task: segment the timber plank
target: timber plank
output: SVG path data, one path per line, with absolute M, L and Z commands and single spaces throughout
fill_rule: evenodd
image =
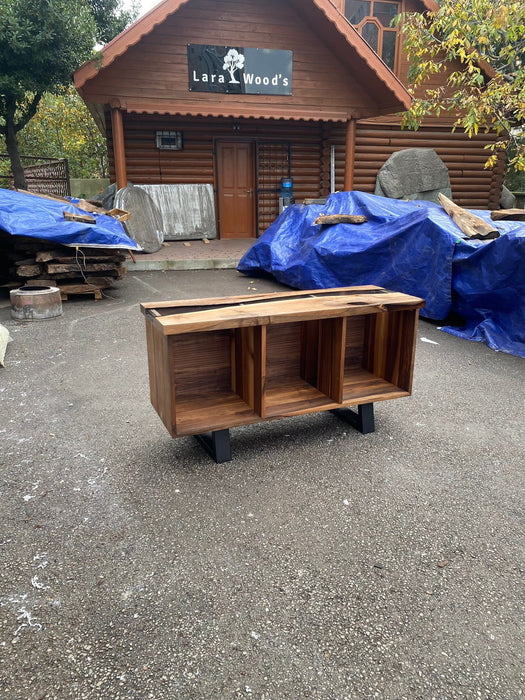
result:
M 202 394 L 191 394 L 181 397 L 177 402 L 177 418 L 174 436 L 183 436 L 203 433 L 213 430 L 217 430 L 260 422 L 261 418 L 256 412 L 233 391 L 226 391 L 222 392 L 213 392 Z
M 52 275 L 54 274 L 69 273 L 73 272 L 78 273 L 80 270 L 84 272 L 109 272 L 115 270 L 115 264 L 111 263 L 88 263 L 84 264 L 79 258 L 78 264 L 77 262 L 69 263 L 46 263 L 45 267 L 48 274 Z
M 154 322 L 161 326 L 165 334 L 172 335 L 190 332 L 257 325 L 271 325 L 277 323 L 288 323 L 316 318 L 332 318 L 343 315 L 348 316 L 376 313 L 384 313 L 397 306 L 420 308 L 424 303 L 420 298 L 393 292 L 378 296 L 363 294 L 352 298 L 344 295 L 327 298 L 317 297 L 293 300 L 275 300 L 258 304 L 238 306 L 177 314 L 170 316 L 157 317 Z
M 384 293 L 384 289 L 374 285 L 367 285 L 363 286 L 348 288 L 336 288 L 317 290 L 290 291 L 284 292 L 275 292 L 253 295 L 242 295 L 226 297 L 201 298 L 197 299 L 164 301 L 165 302 L 148 302 L 140 304 L 142 313 L 146 314 L 149 309 L 173 309 L 175 313 L 180 313 L 195 307 L 208 307 L 222 305 L 226 304 L 231 305 L 247 302 L 284 298 L 292 298 L 312 296 L 322 296 L 326 294 L 332 295 L 341 292 L 349 294 L 357 294 L 363 292 L 371 292 Z

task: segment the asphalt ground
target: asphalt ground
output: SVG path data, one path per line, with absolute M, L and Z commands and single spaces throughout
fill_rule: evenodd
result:
M 144 323 L 138 304 L 147 301 L 275 290 L 279 285 L 227 271 L 131 273 L 104 301 L 76 300 L 65 303 L 62 318 L 23 323 L 11 320 L 5 297 L 0 319 L 13 335 L 0 376 L 1 505 L 0 566 L 0 696 L 1 700 L 290 699 L 440 699 L 471 698 L 516 700 L 524 694 L 523 490 L 525 361 L 445 334 L 423 320 L 418 333 L 413 397 L 376 404 L 376 433 L 363 436 L 328 412 L 232 429 L 233 461 L 217 466 L 192 437 L 173 440 L 150 405 Z

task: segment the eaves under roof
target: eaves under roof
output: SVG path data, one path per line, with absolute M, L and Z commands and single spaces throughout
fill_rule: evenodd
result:
M 330 0 L 290 0 L 298 12 L 315 23 L 320 13 L 329 32 L 336 41 L 346 43 L 348 49 L 356 53 L 376 76 L 386 93 L 391 95 L 399 105 L 399 110 L 408 109 L 411 102 L 411 97 L 406 88 L 333 4 Z M 95 78 L 102 70 L 110 65 L 155 28 L 191 0 L 162 0 L 159 4 L 118 35 L 101 50 L 101 55 L 83 64 L 74 74 L 75 87 L 80 90 L 89 81 Z

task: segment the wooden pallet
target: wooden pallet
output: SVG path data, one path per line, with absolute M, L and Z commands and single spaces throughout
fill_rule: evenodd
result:
M 62 301 L 67 301 L 70 296 L 85 295 L 93 295 L 95 300 L 100 300 L 103 298 L 102 287 L 90 284 L 65 284 L 67 285 L 58 284 L 60 291 Z

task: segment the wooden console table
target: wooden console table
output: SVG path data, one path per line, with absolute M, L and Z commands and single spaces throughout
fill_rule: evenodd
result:
M 411 395 L 418 311 L 425 304 L 422 299 L 372 286 L 356 287 L 141 304 L 141 309 L 146 318 L 146 328 L 151 402 L 173 438 L 192 434 L 201 439 L 218 463 L 231 459 L 229 428 L 283 417 L 336 409 L 363 433 L 374 431 L 373 402 Z M 347 406 L 358 406 L 358 412 L 350 411 Z

